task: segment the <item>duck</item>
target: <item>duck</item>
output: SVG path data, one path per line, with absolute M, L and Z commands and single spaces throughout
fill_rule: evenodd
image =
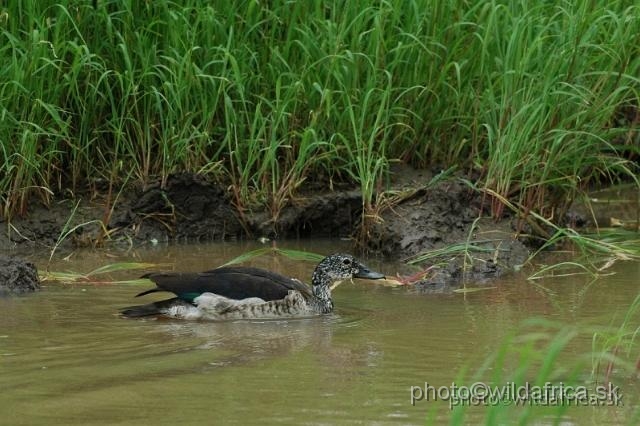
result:
M 135 298 L 158 292 L 172 292 L 176 297 L 156 302 L 123 308 L 120 312 L 125 317 L 131 318 L 150 317 L 166 317 L 178 319 L 201 320 L 268 319 L 296 317 L 305 317 L 333 313 L 332 291 L 344 280 L 355 278 L 375 280 L 385 278 L 384 274 L 372 270 L 350 254 L 335 253 L 326 257 L 318 263 L 313 272 L 310 286 L 298 280 L 264 269 L 241 266 L 226 266 L 202 272 L 169 272 L 149 273 L 141 276 L 152 281 L 157 287 L 138 293 Z

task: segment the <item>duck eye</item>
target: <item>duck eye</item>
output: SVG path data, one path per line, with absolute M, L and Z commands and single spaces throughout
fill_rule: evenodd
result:
M 351 264 L 351 260 L 349 259 L 344 259 L 342 263 L 345 265 L 349 265 Z

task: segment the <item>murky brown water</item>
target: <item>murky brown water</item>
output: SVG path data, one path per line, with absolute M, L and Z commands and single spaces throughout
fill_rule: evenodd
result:
M 116 315 L 119 308 L 138 302 L 131 297 L 145 287 L 130 285 L 65 285 L 49 283 L 37 295 L 0 299 L 0 424 L 351 424 L 424 424 L 428 415 L 443 421 L 450 417 L 448 402 L 420 401 L 410 406 L 410 386 L 467 384 L 459 381 L 461 368 L 467 367 L 469 375 L 528 317 L 542 317 L 570 324 L 618 324 L 638 292 L 639 263 L 626 263 L 615 266 L 616 274 L 593 282 L 583 277 L 546 279 L 535 285 L 518 276 L 497 282 L 495 289 L 455 295 L 423 295 L 406 288 L 360 282 L 343 284 L 334 294 L 336 313 L 330 316 L 286 321 L 205 323 L 161 320 L 125 320 Z M 87 272 L 98 266 L 123 261 L 166 263 L 165 269 L 202 270 L 213 267 L 257 246 L 250 244 L 205 244 L 149 248 L 132 252 L 88 251 L 74 253 L 69 261 L 55 260 L 49 269 Z M 571 407 L 564 415 L 565 424 L 625 424 L 638 403 L 638 380 L 621 370 L 613 378 L 623 391 L 625 407 Z M 262 257 L 252 264 L 299 277 L 309 277 L 314 265 L 275 257 Z M 324 253 L 348 249 L 347 244 L 330 240 L 304 243 L 280 243 L 280 247 L 303 249 Z M 571 352 L 587 354 L 592 346 L 589 337 L 571 342 Z M 397 267 L 369 260 L 369 265 L 393 276 Z M 469 411 L 467 421 L 482 422 L 484 408 Z M 40 269 L 46 267 L 46 257 L 35 258 Z M 138 272 L 119 273 L 118 278 L 133 278 Z

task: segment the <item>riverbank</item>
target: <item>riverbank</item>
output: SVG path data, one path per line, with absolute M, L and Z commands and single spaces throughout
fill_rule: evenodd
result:
M 590 188 L 637 180 L 640 68 L 638 7 L 618 0 L 566 5 L 515 3 L 507 5 L 478 1 L 423 5 L 400 1 L 309 6 L 302 2 L 237 3 L 167 2 L 81 2 L 70 6 L 53 2 L 12 3 L 0 10 L 0 30 L 7 41 L 0 49 L 7 77 L 1 87 L 0 212 L 5 225 L 0 247 L 29 244 L 39 247 L 157 244 L 166 242 L 248 238 L 278 239 L 317 236 L 357 239 L 363 249 L 422 265 L 459 265 L 449 274 L 459 283 L 470 270 L 474 280 L 515 268 L 526 259 L 526 245 L 537 247 L 564 239 L 590 246 L 601 244 L 573 232 L 581 217 L 568 217 L 570 206 Z M 422 175 L 407 185 L 398 185 L 399 177 Z M 442 250 L 442 259 L 432 258 L 432 251 Z
M 362 193 L 353 187 L 329 188 L 315 188 L 288 203 L 275 218 L 269 210 L 241 211 L 232 204 L 232 194 L 219 183 L 211 182 L 197 175 L 184 173 L 170 176 L 163 187 L 159 181 L 145 188 L 135 185 L 126 186 L 113 200 L 88 194 L 72 199 L 55 200 L 48 206 L 32 203 L 28 215 L 3 224 L 0 239 L 0 250 L 27 249 L 46 250 L 92 246 L 126 247 L 153 244 L 243 239 L 338 238 L 354 240 L 354 250 L 364 250 L 391 260 L 409 262 L 418 270 L 428 269 L 428 273 L 418 274 L 413 283 L 426 291 L 448 291 L 468 280 L 483 282 L 518 268 L 526 261 L 530 252 L 524 242 L 519 239 L 513 216 L 507 213 L 498 221 L 491 219 L 489 207 L 479 192 L 466 185 L 463 175 L 453 175 L 438 181 L 439 171 L 417 170 L 407 166 L 396 166 L 391 176 L 389 193 L 394 196 L 362 230 Z

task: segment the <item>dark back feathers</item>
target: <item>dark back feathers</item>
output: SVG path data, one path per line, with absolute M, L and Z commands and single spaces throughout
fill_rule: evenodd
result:
M 175 294 L 180 298 L 191 302 L 196 297 L 203 293 L 208 292 L 220 295 L 229 298 L 238 300 L 253 297 L 258 297 L 266 301 L 283 299 L 291 289 L 299 291 L 304 295 L 311 295 L 310 287 L 298 281 L 279 274 L 258 268 L 246 267 L 223 267 L 199 273 L 150 273 L 143 276 L 154 282 L 158 287 L 138 294 L 138 296 L 160 291 L 167 291 Z

